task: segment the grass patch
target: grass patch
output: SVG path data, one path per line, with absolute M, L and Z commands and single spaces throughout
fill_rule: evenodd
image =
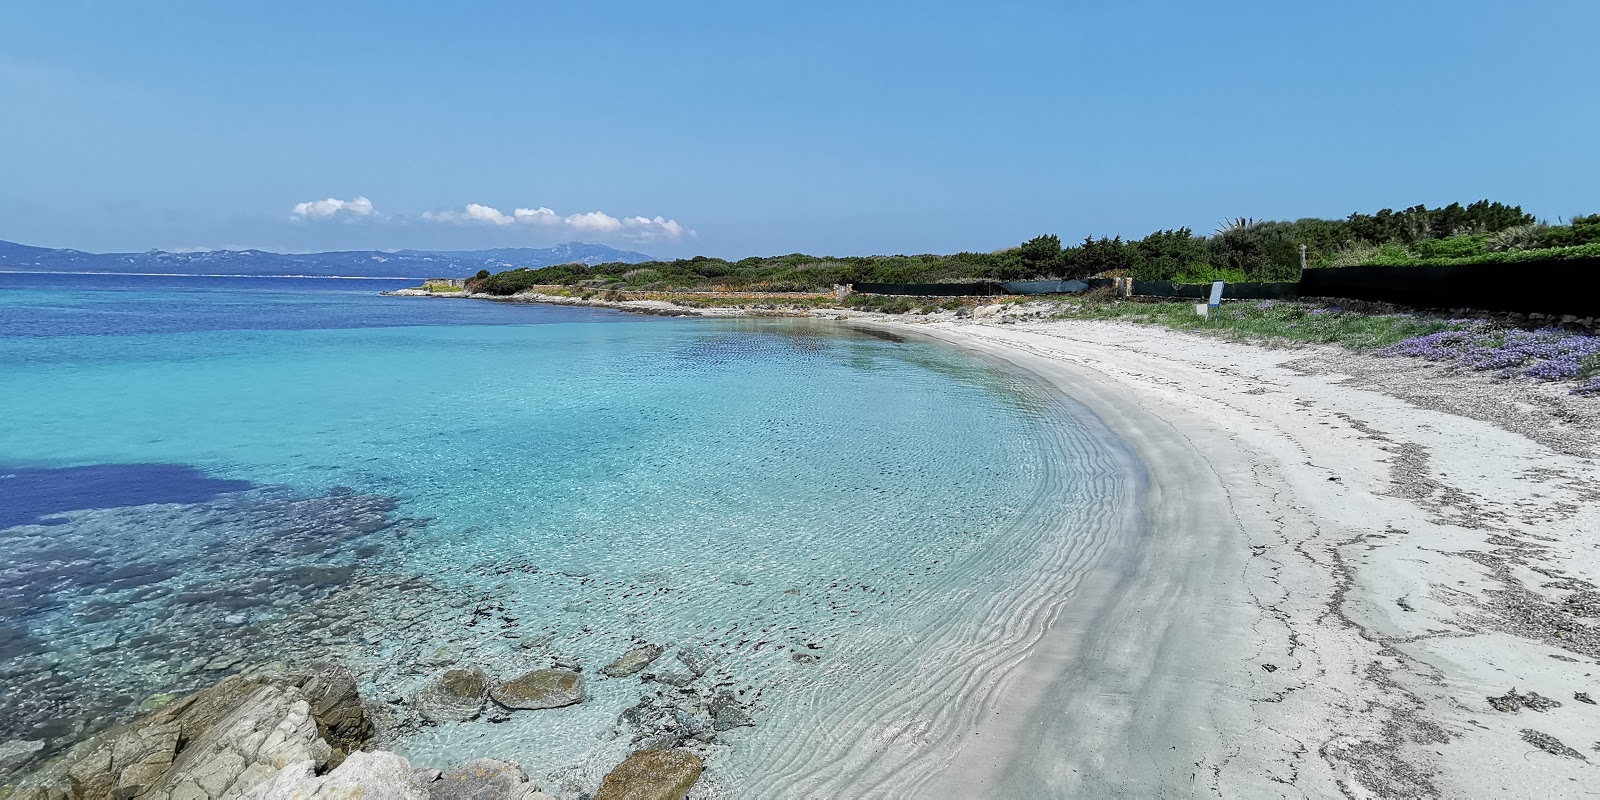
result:
M 1400 314 L 1378 315 L 1347 312 L 1337 308 L 1297 302 L 1265 301 L 1241 301 L 1225 303 L 1208 317 L 1197 317 L 1191 303 L 1153 303 L 1111 299 L 1093 300 L 1067 307 L 1058 316 L 1065 319 L 1100 319 L 1159 325 L 1174 329 L 1213 333 L 1239 341 L 1338 344 L 1361 352 L 1389 346 L 1410 338 L 1459 327 L 1447 320 Z

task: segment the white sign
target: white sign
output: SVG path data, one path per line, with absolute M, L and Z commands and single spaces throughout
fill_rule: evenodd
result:
M 1220 301 L 1222 297 L 1224 285 L 1224 281 L 1215 281 L 1212 286 L 1210 295 L 1208 305 L 1213 308 L 1220 306 Z
M 1209 306 L 1204 303 L 1194 305 L 1196 316 L 1208 317 L 1209 313 Z

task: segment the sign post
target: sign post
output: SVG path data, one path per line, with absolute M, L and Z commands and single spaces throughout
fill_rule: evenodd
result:
M 1220 303 L 1224 288 L 1224 281 L 1217 281 L 1212 284 L 1208 302 L 1195 305 L 1195 311 L 1198 316 L 1209 318 L 1209 314 L 1210 310 L 1220 307 Z

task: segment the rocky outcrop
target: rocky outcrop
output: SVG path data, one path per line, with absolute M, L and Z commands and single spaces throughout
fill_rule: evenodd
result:
M 390 752 L 354 752 L 336 768 L 324 775 L 317 775 L 314 762 L 304 761 L 291 764 L 238 795 L 243 800 L 430 800 L 430 792 L 414 774 L 407 760 Z
M 636 751 L 605 776 L 593 800 L 682 800 L 703 772 L 703 763 L 699 757 L 686 750 Z
M 315 664 L 303 673 L 229 678 L 212 687 L 171 702 L 126 725 L 116 727 L 74 748 L 50 770 L 24 782 L 23 798 L 63 796 L 81 800 L 107 800 L 134 797 L 156 800 L 202 800 L 243 794 L 291 764 L 306 763 L 313 772 L 335 764 L 364 740 L 371 730 L 349 671 L 333 664 Z
M 512 680 L 494 687 L 490 691 L 490 697 L 498 704 L 510 710 L 529 710 L 555 708 L 576 704 L 583 699 L 583 679 L 581 673 L 560 669 L 543 669 L 527 673 Z
M 448 670 L 411 698 L 411 707 L 424 719 L 433 723 L 469 721 L 478 717 L 484 709 L 490 686 L 490 680 L 482 670 L 474 666 Z
M 600 670 L 602 674 L 612 677 L 626 677 L 639 672 L 659 657 L 664 649 L 658 645 L 646 643 L 632 648 L 626 651 L 610 664 Z

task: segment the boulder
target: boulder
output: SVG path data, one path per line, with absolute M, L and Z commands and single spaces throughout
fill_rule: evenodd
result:
M 513 763 L 491 759 L 478 759 L 446 773 L 427 786 L 431 800 L 548 800 L 548 798 L 520 767 Z
M 580 673 L 558 669 L 543 669 L 527 673 L 517 678 L 494 687 L 490 691 L 490 697 L 498 704 L 508 709 L 519 710 L 548 709 L 576 704 L 583 699 L 583 679 Z
M 703 772 L 703 763 L 699 757 L 687 751 L 674 749 L 635 752 L 605 776 L 593 800 L 682 800 Z
M 646 643 L 632 648 L 626 651 L 610 664 L 601 669 L 602 674 L 612 677 L 625 677 L 637 673 L 654 661 L 662 654 L 663 648 L 658 645 Z
M 321 776 L 316 775 L 315 765 L 308 760 L 287 765 L 269 778 L 236 795 L 241 800 L 429 800 L 430 792 L 413 774 L 410 764 L 403 758 L 391 752 L 353 752 L 336 768 Z
M 450 669 L 411 698 L 411 706 L 425 719 L 434 723 L 467 721 L 477 718 L 483 710 L 489 690 L 490 682 L 487 675 L 474 665 L 462 668 Z
M 314 662 L 303 675 L 297 676 L 296 683 L 309 702 L 321 736 L 335 749 L 335 760 L 342 760 L 343 754 L 354 751 L 372 735 L 373 727 L 365 712 L 353 673 L 347 667 L 327 662 Z

